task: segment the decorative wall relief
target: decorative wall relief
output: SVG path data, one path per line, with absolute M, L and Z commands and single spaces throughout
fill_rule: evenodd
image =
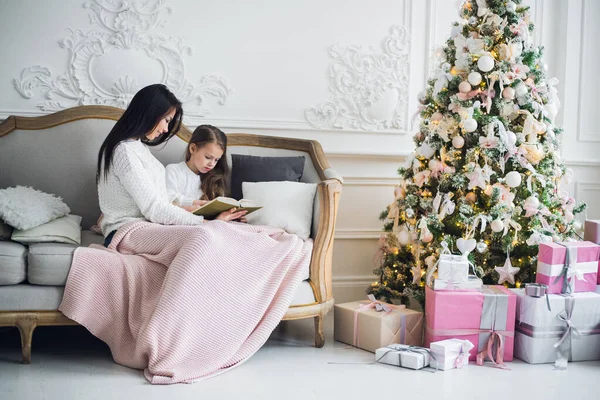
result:
M 324 129 L 353 129 L 370 131 L 401 130 L 407 132 L 407 118 L 410 42 L 409 34 L 403 26 L 395 25 L 390 28 L 389 35 L 383 40 L 381 52 L 372 47 L 366 50 L 356 45 L 345 47 L 335 45 L 330 48 L 329 53 L 331 60 L 328 72 L 329 80 L 330 101 L 305 109 L 305 118 L 314 127 Z
M 167 6 L 168 0 L 93 0 L 85 3 L 84 7 L 90 9 L 90 23 L 100 28 L 86 33 L 79 30 L 71 30 L 68 37 L 59 41 L 59 45 L 68 51 L 68 71 L 54 77 L 50 69 L 43 66 L 34 66 L 23 69 L 19 77 L 13 80 L 14 87 L 25 99 L 33 98 L 36 90 L 43 94 L 45 101 L 36 105 L 42 111 L 55 111 L 79 105 L 107 105 L 126 108 L 134 94 L 146 84 L 159 82 L 165 84 L 183 102 L 186 116 L 201 117 L 210 112 L 207 101 L 211 97 L 219 104 L 224 104 L 233 90 L 224 78 L 214 75 L 203 76 L 198 83 L 192 83 L 186 76 L 184 57 L 192 55 L 192 48 L 184 44 L 182 38 L 165 36 L 153 32 L 166 25 L 165 16 L 173 11 Z M 143 55 L 143 64 L 138 62 Z

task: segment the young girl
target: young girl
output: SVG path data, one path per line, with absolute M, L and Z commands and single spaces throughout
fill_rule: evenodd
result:
M 226 189 L 226 178 L 229 170 L 226 158 L 227 137 L 220 129 L 210 125 L 201 125 L 195 129 L 187 147 L 185 161 L 175 164 L 166 165 L 166 184 L 170 201 L 179 206 L 189 211 L 193 211 L 207 202 L 219 196 L 224 196 Z

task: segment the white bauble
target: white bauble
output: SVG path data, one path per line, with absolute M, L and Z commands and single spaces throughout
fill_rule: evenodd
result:
M 397 235 L 398 242 L 402 245 L 406 245 L 410 243 L 411 241 L 411 237 L 410 233 L 406 230 L 401 230 Z
M 463 147 L 465 142 L 463 137 L 459 135 L 456 135 L 452 140 L 452 144 L 455 148 L 459 149 Z
M 507 173 L 505 177 L 506 184 L 510 187 L 513 188 L 520 186 L 521 182 L 521 175 L 516 171 L 512 171 L 508 173 Z
M 423 241 L 421 242 L 427 243 L 431 242 L 433 239 L 433 235 L 432 233 L 428 231 L 423 236 L 421 240 Z
M 494 67 L 494 60 L 491 56 L 485 55 L 483 56 L 482 56 L 478 59 L 477 64 L 478 68 L 483 72 L 487 72 L 491 71 Z
M 470 83 L 466 81 L 462 81 L 459 85 L 458 88 L 460 92 L 464 93 L 468 93 L 472 88 Z
M 542 62 L 541 64 L 540 62 L 540 68 L 543 70 L 541 71 L 547 72 L 548 70 L 548 64 L 544 62 Z
M 451 28 L 451 38 L 454 38 L 459 35 L 462 31 L 462 26 L 458 25 L 456 25 Z
M 503 89 L 502 94 L 503 98 L 507 99 L 508 100 L 513 100 L 515 96 L 515 90 L 511 87 L 507 87 Z
M 423 143 L 418 149 L 420 154 L 424 156 L 424 157 L 428 159 L 432 157 L 435 152 L 435 148 L 434 150 L 428 143 Z
M 573 222 L 573 229 L 577 232 L 579 233 L 582 229 L 582 223 L 579 221 L 577 220 Z
M 438 122 L 443 119 L 443 114 L 439 112 L 436 112 L 432 114 L 431 119 L 432 121 L 437 122 Z
M 476 248 L 479 253 L 484 253 L 488 250 L 488 246 L 482 239 L 481 241 L 477 243 Z
M 440 161 L 439 161 L 435 159 L 431 159 L 428 164 L 429 168 L 432 170 L 437 170 L 440 165 Z
M 517 8 L 516 4 L 512 1 L 510 1 L 506 3 L 506 10 L 509 12 L 513 13 L 515 12 Z
M 496 233 L 501 231 L 504 229 L 504 225 L 501 219 L 494 219 L 496 220 L 492 221 L 491 226 L 492 231 L 496 232 Z
M 477 128 L 477 122 L 476 120 L 472 118 L 469 118 L 464 121 L 463 122 L 463 127 L 466 132 L 472 132 L 476 130 Z
M 537 209 L 539 208 L 540 203 L 538 198 L 534 196 L 529 196 L 525 201 L 524 205 L 526 208 Z
M 424 104 L 425 104 L 426 98 L 427 98 L 427 94 L 425 90 L 424 90 L 420 92 L 419 91 L 418 98 L 419 103 Z
M 574 214 L 572 212 L 568 211 L 566 211 L 564 215 L 565 217 L 566 222 L 569 223 L 574 220 Z
M 522 97 L 526 95 L 528 91 L 527 88 L 528 87 L 524 84 L 520 84 L 516 87 L 515 92 L 516 96 L 518 97 Z
M 467 80 L 472 86 L 476 86 L 480 84 L 482 80 L 482 77 L 480 73 L 475 71 L 470 73 L 469 74 Z
M 405 210 L 405 214 L 407 218 L 412 219 L 415 215 L 414 209 L 408 208 Z
M 516 143 L 517 138 L 515 133 L 511 131 L 507 131 L 507 136 L 508 146 L 514 146 Z

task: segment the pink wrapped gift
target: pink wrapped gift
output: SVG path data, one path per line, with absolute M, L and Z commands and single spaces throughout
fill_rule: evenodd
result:
M 469 360 L 476 361 L 478 357 L 482 359 L 486 356 L 494 362 L 512 361 L 513 357 L 516 303 L 516 295 L 509 290 L 502 286 L 485 286 L 478 289 L 468 289 L 457 291 L 435 291 L 426 286 L 426 324 L 425 347 L 429 347 L 432 342 L 455 338 L 468 340 L 475 345 L 475 351 L 470 355 Z M 493 351 L 499 349 L 503 348 L 503 352 Z
M 554 294 L 559 293 L 588 292 L 594 292 L 598 281 L 598 260 L 600 256 L 600 246 L 588 241 L 581 242 L 549 243 L 540 243 L 539 247 L 537 271 L 536 276 L 536 283 L 541 283 L 548 286 L 548 293 Z
M 600 244 L 600 220 L 585 220 L 584 240 L 594 242 L 592 243 Z

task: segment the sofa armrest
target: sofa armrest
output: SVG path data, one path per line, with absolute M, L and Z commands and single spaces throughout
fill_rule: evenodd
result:
M 314 245 L 311 259 L 310 270 L 310 279 L 315 290 L 315 295 L 317 303 L 323 303 L 333 298 L 332 289 L 332 257 L 334 237 L 334 233 L 339 201 L 342 190 L 342 183 L 340 179 L 333 178 L 325 180 L 318 184 L 317 189 L 317 195 L 319 198 L 319 217 L 316 236 L 314 240 Z

